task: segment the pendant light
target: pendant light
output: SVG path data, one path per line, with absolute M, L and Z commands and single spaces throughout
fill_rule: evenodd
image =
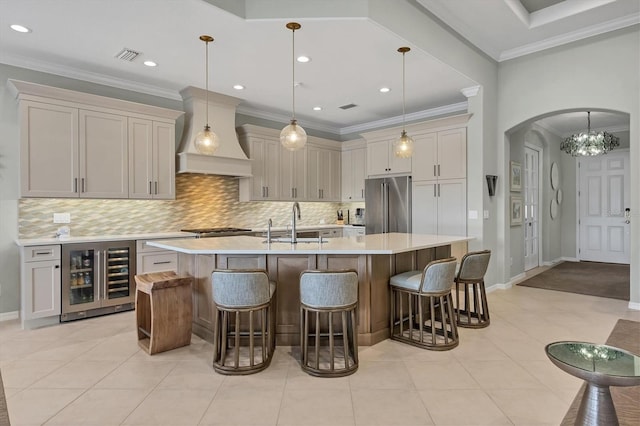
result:
M 402 54 L 402 75 L 403 113 L 402 130 L 400 138 L 394 142 L 394 156 L 401 158 L 410 158 L 413 152 L 414 142 L 412 138 L 408 136 L 405 130 L 405 54 L 410 51 L 410 47 L 401 47 L 396 50 Z
M 209 113 L 208 109 L 209 105 L 208 98 L 209 89 L 208 84 L 208 76 L 209 72 L 208 63 L 209 63 L 208 54 L 209 49 L 208 44 L 214 41 L 213 37 L 206 35 L 202 35 L 198 38 L 205 43 L 205 69 L 206 91 L 206 123 L 203 130 L 197 134 L 194 142 L 195 148 L 200 154 L 207 155 L 213 155 L 219 146 L 220 142 L 218 137 L 215 132 L 212 131 L 209 125 Z
M 280 135 L 280 141 L 283 147 L 291 151 L 294 151 L 303 148 L 307 140 L 307 135 L 304 129 L 299 125 L 297 123 L 295 116 L 295 89 L 296 85 L 295 80 L 295 31 L 301 29 L 301 24 L 294 22 L 286 23 L 286 28 L 292 30 L 292 118 L 290 124 L 283 128 Z
M 587 132 L 582 132 L 571 136 L 563 140 L 560 147 L 561 150 L 575 157 L 582 156 L 591 156 L 605 154 L 619 145 L 619 138 L 605 131 L 592 131 L 590 127 L 590 111 L 587 111 L 587 124 L 588 122 Z

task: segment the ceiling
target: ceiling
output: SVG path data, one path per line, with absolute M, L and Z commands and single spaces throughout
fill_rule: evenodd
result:
M 296 115 L 303 126 L 339 135 L 354 133 L 401 122 L 402 116 L 402 56 L 396 49 L 413 44 L 356 11 L 366 0 L 244 0 L 240 1 L 208 0 L 0 0 L 0 62 L 21 67 L 179 100 L 179 91 L 187 86 L 205 87 L 205 45 L 198 37 L 205 33 L 216 39 L 209 47 L 210 59 L 209 90 L 243 99 L 238 112 L 286 123 L 291 116 L 292 98 L 292 33 L 284 27 L 294 12 L 303 28 L 295 33 L 295 52 L 312 57 L 309 63 L 295 63 Z M 489 56 L 499 61 L 591 35 L 583 29 L 596 26 L 601 33 L 639 22 L 640 6 L 638 0 L 409 0 L 422 13 L 435 15 Z M 406 113 L 409 120 L 466 110 L 466 98 L 460 91 L 478 84 L 422 50 L 414 48 L 406 56 Z M 141 53 L 131 62 L 114 58 L 124 47 Z M 24 34 L 10 30 L 10 24 L 22 24 L 32 31 Z M 141 63 L 151 59 L 159 65 L 151 69 Z M 356 103 L 356 108 L 343 110 L 339 106 Z M 236 83 L 246 87 L 242 92 L 231 88 Z M 566 132 L 562 124 L 553 123 L 560 133 Z M 381 87 L 391 87 L 390 93 L 379 93 Z M 322 111 L 313 111 L 314 106 L 322 106 Z

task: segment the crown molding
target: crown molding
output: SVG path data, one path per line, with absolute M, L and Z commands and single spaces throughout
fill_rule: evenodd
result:
M 466 101 L 458 103 L 407 114 L 404 119 L 405 122 L 415 121 L 454 113 L 465 112 L 467 111 L 468 105 Z M 367 130 L 371 130 L 395 125 L 403 123 L 403 116 L 390 117 L 392 118 L 383 119 L 357 125 L 346 127 L 340 129 L 341 135 L 355 133 L 359 133 Z
M 290 115 L 283 114 L 269 111 L 261 110 L 251 107 L 240 105 L 236 108 L 236 112 L 242 114 L 257 118 L 278 122 L 289 123 L 291 119 Z M 336 135 L 340 135 L 340 128 L 324 124 L 298 118 L 297 116 L 297 123 L 304 128 L 309 128 L 320 131 L 331 133 Z
M 562 45 L 577 41 L 582 39 L 631 26 L 640 23 L 640 13 L 638 13 L 590 26 L 586 28 L 574 31 L 558 36 L 549 38 L 541 41 L 528 44 L 501 52 L 498 61 L 501 62 Z
M 60 65 L 56 65 L 16 55 L 1 55 L 0 62 L 9 65 L 60 76 L 84 81 L 116 88 L 132 91 L 174 100 L 182 101 L 179 91 L 164 88 L 139 82 L 116 78 L 102 74 L 90 72 Z
M 476 96 L 479 92 L 480 88 L 480 84 L 475 86 L 468 87 L 460 90 L 463 95 L 468 98 Z

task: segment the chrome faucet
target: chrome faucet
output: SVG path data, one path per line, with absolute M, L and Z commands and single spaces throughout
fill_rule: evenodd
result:
M 294 202 L 292 208 L 292 212 L 291 233 L 291 243 L 293 244 L 297 243 L 296 220 L 296 209 L 297 211 L 297 218 L 301 220 L 301 215 L 300 206 L 298 202 Z
M 270 244 L 271 242 L 271 236 L 272 220 L 270 217 L 268 220 L 267 237 L 267 243 Z

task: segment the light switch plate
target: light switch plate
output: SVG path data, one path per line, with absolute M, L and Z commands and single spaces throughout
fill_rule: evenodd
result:
M 468 218 L 471 219 L 478 219 L 478 211 L 476 210 L 469 210 L 468 214 Z
M 489 219 L 490 215 L 489 217 L 489 210 L 485 210 L 484 209 L 483 214 L 484 219 Z
M 54 213 L 53 216 L 53 223 L 70 223 L 71 221 L 70 213 Z

